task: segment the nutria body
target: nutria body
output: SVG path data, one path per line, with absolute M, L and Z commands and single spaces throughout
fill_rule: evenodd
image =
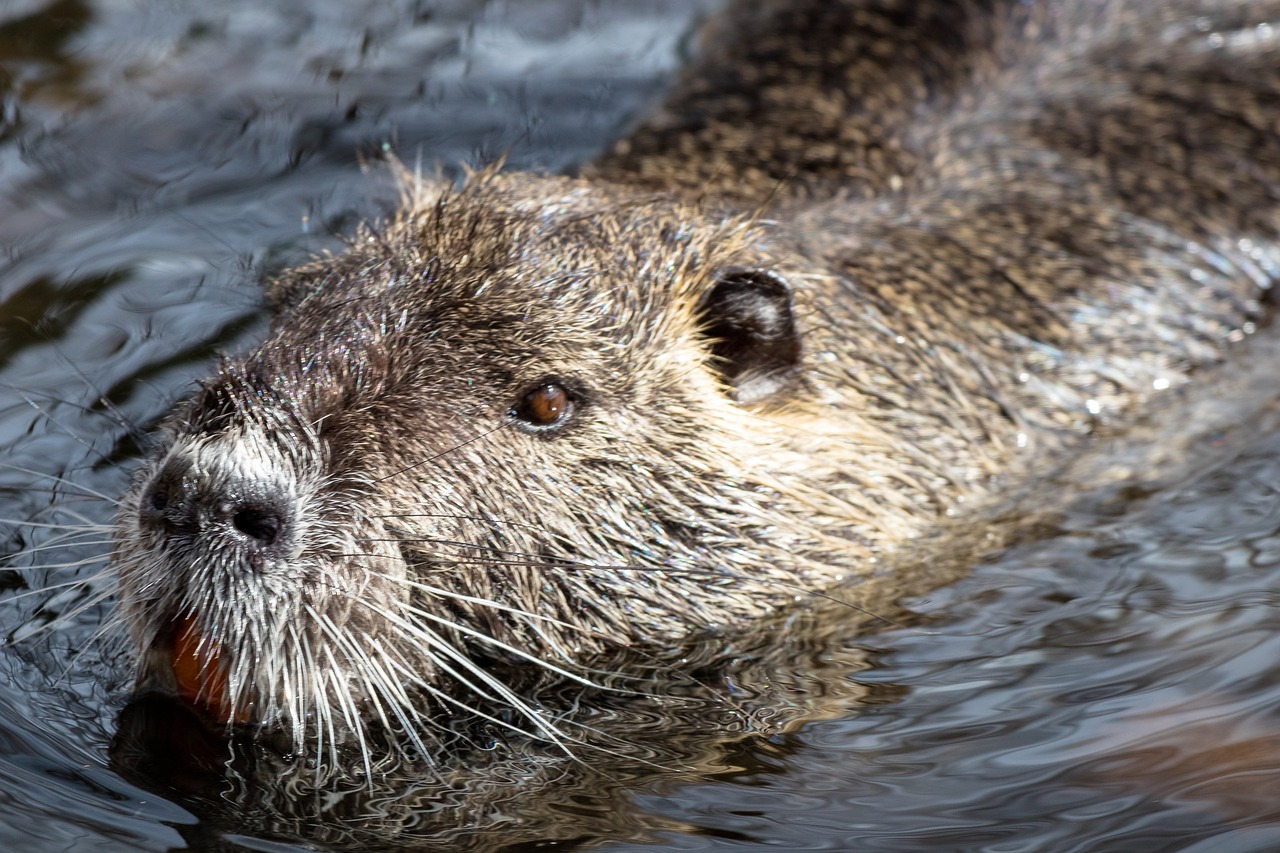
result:
M 1268 23 L 1279 4 L 800 2 L 725 17 L 665 109 L 575 178 L 482 172 L 458 190 L 419 187 L 394 223 L 361 234 L 346 253 L 293 270 L 272 283 L 273 332 L 255 352 L 229 361 L 173 416 L 122 505 L 116 551 L 124 613 L 142 653 L 141 679 L 172 688 L 226 720 L 256 720 L 332 740 L 370 720 L 405 731 L 428 752 L 448 719 L 476 715 L 555 739 L 555 728 L 521 698 L 524 685 L 543 676 L 592 680 L 591 668 L 617 648 L 664 649 L 695 635 L 736 628 L 810 591 L 874 573 L 880 556 L 994 492 L 1199 365 L 1213 362 L 1262 315 L 1261 297 L 1280 272 L 1280 55 Z

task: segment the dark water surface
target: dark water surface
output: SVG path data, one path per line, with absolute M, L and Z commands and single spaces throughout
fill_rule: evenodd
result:
M 703 850 L 1262 851 L 1280 849 L 1280 370 L 1280 334 L 1264 330 L 1222 374 L 1153 399 L 1149 425 L 1096 442 L 1087 459 L 1018 498 L 1016 515 L 969 526 L 975 545 L 908 569 L 941 579 L 974 563 L 966 578 L 912 600 L 908 625 L 869 633 L 849 611 L 815 602 L 775 629 L 773 648 L 746 646 L 721 691 L 749 711 L 750 726 L 716 719 L 692 697 L 600 719 L 598 729 L 625 731 L 651 760 L 494 762 L 501 792 L 478 817 L 437 791 L 415 796 L 410 787 L 286 805 L 244 786 L 210 790 L 197 779 L 124 779 L 108 752 L 129 687 L 129 660 L 100 571 L 112 506 L 145 442 L 139 436 L 209 368 L 214 352 L 244 346 L 264 330 L 256 283 L 264 272 L 329 246 L 357 220 L 383 213 L 395 197 L 380 160 L 384 152 L 447 173 L 505 152 L 514 167 L 560 169 L 590 156 L 663 91 L 696 14 L 714 3 L 515 1 L 509 3 L 99 0 L 0 0 L 0 787 L 0 851 L 365 848 Z M 995 555 L 964 557 L 1012 531 L 1015 545 Z

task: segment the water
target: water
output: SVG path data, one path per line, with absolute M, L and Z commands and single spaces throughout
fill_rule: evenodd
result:
M 482 771 L 499 793 L 484 814 L 410 779 L 317 802 L 219 774 L 226 752 L 175 732 L 175 750 L 198 764 L 135 774 L 113 742 L 128 693 L 128 656 L 102 581 L 56 589 L 71 577 L 93 577 L 108 546 L 102 528 L 144 442 L 140 435 L 208 369 L 217 351 L 244 346 L 263 330 L 256 282 L 264 272 L 338 243 L 333 236 L 394 203 L 381 155 L 448 171 L 507 152 L 514 167 L 559 169 L 590 156 L 662 92 L 698 7 L 673 2 L 269 3 L 170 4 L 159 0 L 9 0 L 0 10 L 0 530 L 0 850 L 345 849 L 350 848 L 692 850 L 1262 851 L 1280 848 L 1280 721 L 1276 673 L 1280 592 L 1280 382 L 1266 366 L 1280 357 L 1280 334 L 1264 330 L 1220 376 L 1203 378 L 1190 394 L 1154 398 L 1149 425 L 1097 441 L 1086 459 L 1017 497 L 1013 512 L 973 524 L 945 556 L 901 567 L 922 591 L 956 574 L 963 578 L 913 597 L 905 616 L 885 602 L 868 602 L 902 627 L 870 622 L 839 606 L 813 601 L 742 643 L 714 702 L 690 688 L 664 700 L 602 708 L 596 730 L 626 735 L 626 751 L 580 761 L 494 752 Z M 70 525 L 84 541 L 46 551 Z M 49 564 L 91 560 L 72 573 Z

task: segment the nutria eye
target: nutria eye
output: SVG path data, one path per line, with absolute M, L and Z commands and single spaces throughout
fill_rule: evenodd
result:
M 553 382 L 547 382 L 527 391 L 511 411 L 511 416 L 529 427 L 540 428 L 547 428 L 563 422 L 573 410 L 573 400 L 569 392 L 562 386 Z

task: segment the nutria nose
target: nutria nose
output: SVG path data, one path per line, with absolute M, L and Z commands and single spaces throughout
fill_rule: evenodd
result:
M 141 495 L 138 512 L 140 524 L 175 542 L 193 542 L 198 540 L 209 547 L 239 549 L 247 554 L 271 558 L 280 557 L 289 534 L 291 513 L 286 491 L 273 481 L 221 476 L 206 470 L 197 474 L 189 464 L 173 463 L 165 466 L 151 481 Z

